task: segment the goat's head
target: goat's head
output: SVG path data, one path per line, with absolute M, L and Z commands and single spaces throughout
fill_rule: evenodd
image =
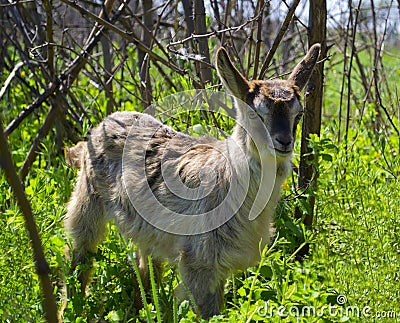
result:
M 258 117 L 266 127 L 271 139 L 268 144 L 268 149 L 273 149 L 277 157 L 285 157 L 290 155 L 294 147 L 295 131 L 298 123 L 303 113 L 303 108 L 300 102 L 300 91 L 304 88 L 308 81 L 319 56 L 320 48 L 320 44 L 315 44 L 310 49 L 306 56 L 297 65 L 287 80 L 260 80 L 248 81 L 233 65 L 225 49 L 221 47 L 217 53 L 216 65 L 220 78 L 227 89 L 237 98 L 246 104 L 237 104 L 240 121 L 250 125 L 250 129 L 252 128 L 251 121 L 254 117 Z

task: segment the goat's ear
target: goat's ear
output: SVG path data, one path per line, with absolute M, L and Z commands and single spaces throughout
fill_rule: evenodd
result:
M 312 46 L 302 61 L 299 62 L 289 77 L 288 81 L 289 80 L 293 81 L 301 90 L 305 87 L 312 73 L 315 66 L 321 50 L 321 45 L 317 43 Z
M 249 91 L 249 83 L 243 75 L 235 68 L 230 59 L 226 50 L 222 47 L 218 49 L 216 56 L 216 66 L 218 74 L 225 87 L 236 97 L 240 99 L 245 101 L 247 92 Z

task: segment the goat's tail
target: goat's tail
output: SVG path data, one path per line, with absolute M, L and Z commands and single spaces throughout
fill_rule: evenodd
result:
M 87 142 L 81 141 L 74 146 L 72 147 L 64 147 L 64 154 L 66 162 L 71 167 L 79 169 L 81 167 L 83 154 L 84 150 L 86 146 Z
M 65 220 L 65 229 L 69 232 L 73 239 L 73 252 L 72 269 L 74 270 L 78 265 L 91 264 L 91 254 L 95 253 L 98 245 L 103 239 L 107 220 L 102 199 L 95 188 L 94 185 L 93 171 L 90 160 L 87 155 L 85 146 L 79 144 L 73 148 L 79 156 L 79 165 L 80 169 L 75 187 L 70 200 L 67 206 L 67 214 Z M 89 278 L 89 266 L 84 266 L 80 275 L 81 285 L 82 289 L 84 290 Z

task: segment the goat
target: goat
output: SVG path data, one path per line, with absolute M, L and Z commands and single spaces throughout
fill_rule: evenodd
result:
M 296 128 L 304 110 L 300 102 L 300 92 L 306 85 L 319 56 L 320 45 L 315 43 L 287 80 L 247 80 L 234 66 L 224 48 L 218 50 L 216 56 L 217 72 L 223 84 L 235 97 L 236 123 L 231 137 L 223 141 L 208 137 L 193 137 L 177 132 L 161 123 L 149 115 L 135 112 L 114 112 L 92 130 L 87 142 L 81 142 L 73 152 L 72 164 L 80 168 L 77 181 L 67 208 L 65 224 L 73 239 L 73 268 L 89 261 L 90 254 L 95 252 L 104 235 L 106 222 L 114 219 L 121 234 L 135 243 L 139 251 L 139 267 L 143 275 L 147 275 L 147 256 L 151 254 L 156 264 L 165 261 L 178 265 L 182 281 L 187 287 L 202 317 L 207 318 L 220 313 L 223 300 L 224 281 L 232 271 L 243 270 L 256 264 L 260 259 L 259 246 L 268 244 L 274 234 L 274 212 L 280 195 L 281 185 L 289 173 L 294 145 Z M 183 198 L 166 183 L 165 174 L 179 181 L 188 189 L 196 189 L 203 185 L 203 191 L 191 198 Z M 202 184 L 201 177 L 211 171 L 214 177 L 213 187 L 207 191 L 208 186 Z M 80 279 L 84 291 L 89 275 L 88 271 L 81 273 Z M 230 191 L 234 190 L 229 201 L 224 203 Z

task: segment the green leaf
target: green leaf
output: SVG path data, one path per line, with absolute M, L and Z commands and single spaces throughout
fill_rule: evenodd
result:
M 114 310 L 108 313 L 109 314 L 105 317 L 111 322 L 119 322 L 123 320 L 124 314 L 121 308 L 120 310 L 116 311 Z
M 260 275 L 263 277 L 268 278 L 266 279 L 271 279 L 273 275 L 273 272 L 270 266 L 264 265 L 260 268 Z
M 27 186 L 25 189 L 25 191 L 26 195 L 33 196 L 34 194 L 34 192 L 31 186 Z
M 240 296 L 243 297 L 247 295 L 246 290 L 242 287 L 240 287 L 237 291 Z
M 285 226 L 299 238 L 302 238 L 303 236 L 301 229 L 292 222 L 290 221 L 285 221 Z M 309 208 L 309 205 L 308 206 Z
M 322 154 L 321 155 L 322 159 L 326 161 L 332 162 L 333 160 L 332 156 L 329 154 L 324 153 Z

